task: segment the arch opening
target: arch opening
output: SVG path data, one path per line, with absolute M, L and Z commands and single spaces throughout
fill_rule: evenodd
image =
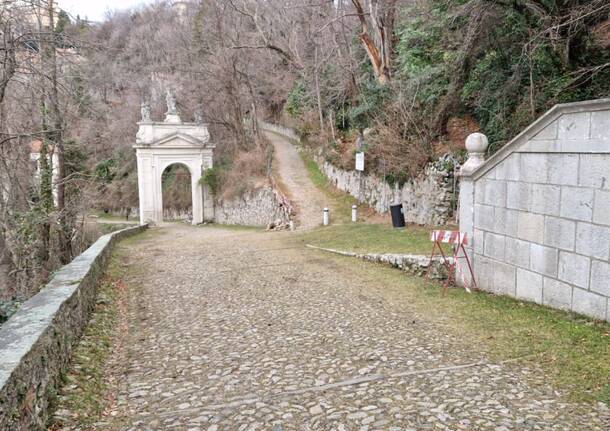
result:
M 177 162 L 169 165 L 164 169 L 161 175 L 161 187 L 162 191 L 161 195 L 163 214 L 163 221 L 193 221 L 193 193 L 192 174 L 188 166 L 183 163 Z

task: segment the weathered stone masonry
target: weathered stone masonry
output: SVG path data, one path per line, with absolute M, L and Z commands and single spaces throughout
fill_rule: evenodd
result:
M 460 202 L 460 230 L 468 232 L 472 240 L 470 252 L 474 254 L 474 269 L 479 287 L 486 290 L 576 312 L 600 319 L 610 320 L 609 298 L 610 294 L 610 99 L 557 105 L 484 163 L 466 164 L 462 171 Z
M 226 224 L 264 227 L 272 224 L 276 226 L 288 226 L 290 222 L 292 210 L 289 201 L 272 185 L 267 185 L 254 190 L 248 191 L 240 196 L 230 199 L 216 201 L 215 222 L 222 224 Z
M 147 226 L 138 226 L 102 236 L 87 250 L 57 272 L 51 280 L 40 292 L 25 303 L 0 329 L 0 430 L 45 430 L 49 403 L 58 389 L 60 377 L 70 359 L 73 345 L 80 337 L 95 303 L 97 280 L 104 270 L 113 244 L 118 240 L 144 230 Z
M 358 172 L 340 169 L 319 157 L 316 158 L 317 164 L 333 186 L 348 193 L 360 201 L 368 204 L 380 214 L 389 211 L 390 206 L 396 202 L 402 202 L 406 222 L 433 226 L 446 224 L 451 221 L 453 210 L 452 204 L 454 197 L 454 191 L 453 170 L 447 171 L 444 165 L 453 166 L 457 163 L 449 154 L 437 161 L 429 164 L 421 175 L 408 181 L 401 186 L 397 184 L 391 185 L 382 179 L 374 175 L 365 175 L 361 178 Z

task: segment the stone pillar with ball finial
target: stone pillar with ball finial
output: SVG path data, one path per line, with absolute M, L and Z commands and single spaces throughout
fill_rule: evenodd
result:
M 459 230 L 467 235 L 468 242 L 466 249 L 469 256 L 473 257 L 474 244 L 475 240 L 474 231 L 474 195 L 475 181 L 473 175 L 478 168 L 485 163 L 485 154 L 489 144 L 486 136 L 481 133 L 473 133 L 467 137 L 465 144 L 468 154 L 468 158 L 459 171 L 460 180 L 459 207 Z M 466 280 L 470 285 L 471 280 L 469 280 L 470 274 L 466 266 L 460 269 Z M 457 276 L 460 271 L 456 271 L 456 281 L 460 286 L 463 280 Z M 456 264 L 460 266 L 467 264 L 461 259 Z

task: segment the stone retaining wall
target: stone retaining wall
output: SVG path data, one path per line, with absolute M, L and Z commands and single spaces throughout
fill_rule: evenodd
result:
M 422 225 L 443 225 L 449 223 L 453 215 L 454 187 L 453 167 L 458 163 L 450 156 L 446 156 L 437 162 L 429 164 L 420 176 L 407 182 L 401 187 L 397 184 L 393 186 L 374 175 L 361 175 L 355 171 L 348 171 L 338 168 L 319 157 L 315 158 L 321 170 L 332 185 L 341 190 L 348 193 L 360 201 L 366 203 L 380 213 L 388 212 L 390 205 L 402 201 L 406 223 L 414 223 Z M 451 169 L 446 171 L 445 167 L 450 165 Z
M 81 336 L 95 303 L 96 287 L 99 277 L 104 271 L 113 245 L 116 241 L 144 230 L 147 226 L 137 226 L 102 236 L 88 249 L 69 264 L 58 270 L 48 284 L 36 295 L 27 301 L 0 329 L 0 430 L 45 430 L 50 400 L 56 395 L 61 375 L 71 358 L 72 348 Z
M 216 201 L 215 216 L 217 223 L 249 226 L 274 227 L 288 227 L 290 222 L 292 209 L 288 200 L 272 186 L 268 185 L 253 191 L 246 192 L 241 196 L 227 200 L 220 200 Z
M 473 239 L 470 252 L 474 254 L 475 277 L 480 288 L 557 308 L 569 310 L 599 319 L 610 319 L 610 100 L 605 99 L 556 106 L 481 165 L 477 157 L 471 157 L 463 173 L 460 200 L 460 230 L 466 232 Z
M 190 207 L 188 210 L 179 210 L 167 208 L 164 208 L 163 213 L 163 221 L 192 221 L 193 217 L 192 210 Z
M 319 157 L 314 157 L 314 159 L 331 184 L 341 190 L 348 193 L 360 201 L 366 203 L 380 213 L 388 212 L 391 205 L 402 200 L 406 222 L 427 225 L 443 225 L 449 223 L 453 215 L 454 202 L 458 192 L 454 177 L 455 168 L 459 166 L 457 160 L 450 155 L 442 156 L 438 161 L 429 164 L 420 176 L 407 182 L 401 187 L 397 185 L 391 185 L 382 179 L 374 175 L 361 175 L 356 171 L 346 171 L 335 166 Z M 292 140 L 298 142 L 299 138 L 294 130 L 281 126 L 264 122 L 259 122 L 259 128 L 287 137 Z

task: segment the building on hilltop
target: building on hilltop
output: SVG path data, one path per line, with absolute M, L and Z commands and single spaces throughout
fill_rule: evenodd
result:
M 51 18 L 49 12 L 49 0 L 45 0 L 39 1 L 17 0 L 7 2 L 3 1 L 5 7 L 13 11 L 17 12 L 25 25 L 35 27 L 49 28 L 53 27 L 54 29 L 61 11 L 56 2 L 54 2 L 53 9 L 53 21 L 51 24 Z

